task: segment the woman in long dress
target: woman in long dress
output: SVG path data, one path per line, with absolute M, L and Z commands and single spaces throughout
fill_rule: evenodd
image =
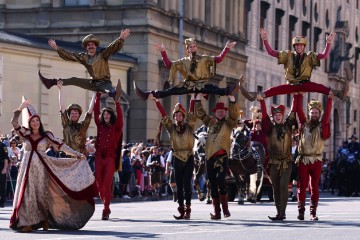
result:
M 57 138 L 49 131 L 44 131 L 39 115 L 30 112 L 28 121 L 29 128 L 18 125 L 18 119 L 21 112 L 24 108 L 32 108 L 31 104 L 29 100 L 25 100 L 14 113 L 12 124 L 17 134 L 22 138 L 24 145 L 24 156 L 20 166 L 19 171 L 13 204 L 13 210 L 10 222 L 10 228 L 23 232 L 29 232 L 42 228 L 47 231 L 48 228 L 74 230 L 82 228 L 93 215 L 95 208 L 93 197 L 97 195 L 97 190 L 94 177 L 84 155 L 72 149 Z M 49 146 L 53 146 L 56 150 L 65 152 L 77 158 L 58 158 L 47 156 L 46 151 Z

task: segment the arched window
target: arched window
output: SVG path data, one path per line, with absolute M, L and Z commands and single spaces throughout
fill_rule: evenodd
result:
M 302 5 L 303 9 L 303 15 L 306 16 L 307 12 L 307 1 L 305 0 L 303 0 L 303 7 Z

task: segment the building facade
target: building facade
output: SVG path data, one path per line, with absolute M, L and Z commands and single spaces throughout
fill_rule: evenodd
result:
M 248 22 L 247 30 L 249 40 L 246 50 L 248 60 L 246 72 L 248 90 L 262 91 L 274 86 L 286 83 L 284 76 L 283 66 L 277 65 L 277 60 L 267 54 L 262 42 L 259 32 L 259 28 L 265 28 L 269 33 L 268 40 L 272 48 L 276 50 L 283 50 L 292 49 L 291 42 L 292 38 L 297 35 L 305 36 L 308 41 L 305 51 L 323 52 L 326 42 L 326 34 L 333 32 L 337 33 L 336 39 L 332 43 L 330 55 L 326 60 L 321 60 L 321 66 L 314 70 L 311 77 L 311 81 L 338 89 L 342 89 L 345 80 L 351 80 L 348 98 L 342 101 L 334 97 L 333 108 L 331 119 L 332 137 L 327 143 L 325 157 L 332 160 L 337 149 L 345 139 L 350 137 L 353 133 L 359 135 L 360 124 L 359 117 L 359 97 L 360 65 L 359 61 L 360 45 L 359 38 L 360 16 L 360 0 L 333 1 L 329 0 L 250 0 L 248 17 L 252 20 Z M 291 95 L 283 95 L 266 100 L 268 108 L 272 105 L 283 104 L 290 109 Z M 318 99 L 325 103 L 327 97 L 317 93 L 304 94 L 304 109 L 309 99 Z M 252 105 L 260 104 L 247 102 L 247 109 Z
M 228 40 L 237 42 L 236 47 L 229 52 L 223 62 L 217 66 L 217 76 L 210 82 L 224 88 L 229 81 L 235 83 L 241 74 L 245 74 L 247 58 L 245 53 L 246 39 L 246 23 L 245 6 L 248 1 L 238 0 L 201 0 L 197 1 L 183 0 L 183 17 L 180 10 L 180 0 L 169 1 L 165 0 L 40 0 L 26 1 L 0 0 L 0 28 L 5 30 L 23 33 L 28 35 L 72 42 L 80 42 L 85 35 L 93 32 L 100 40 L 103 47 L 118 37 L 121 30 L 127 28 L 131 29 L 131 34 L 125 42 L 122 52 L 137 59 L 136 66 L 129 68 L 125 92 L 129 95 L 130 110 L 127 117 L 128 123 L 124 140 L 131 142 L 152 141 L 156 136 L 160 115 L 153 101 L 142 102 L 134 93 L 132 85 L 134 80 L 143 90 L 165 89 L 168 85 L 167 79 L 168 73 L 161 61 L 161 57 L 154 47 L 155 43 L 164 43 L 169 57 L 172 61 L 186 55 L 183 39 L 190 37 L 196 38 L 199 45 L 199 52 L 204 54 L 217 55 L 221 52 Z M 174 104 L 179 101 L 187 107 L 188 97 L 180 97 L 174 96 L 162 100 L 167 112 L 171 114 Z M 204 102 L 207 109 L 212 108 L 219 99 L 215 97 L 211 97 L 208 102 Z M 245 103 L 243 98 L 239 97 L 239 101 L 244 109 Z M 167 136 L 163 134 L 163 142 L 167 143 Z M 179 42 L 179 34 L 184 38 Z M 227 101 L 225 97 L 220 100 Z

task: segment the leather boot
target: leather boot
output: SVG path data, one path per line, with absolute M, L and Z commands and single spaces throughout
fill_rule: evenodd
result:
M 228 209 L 228 195 L 226 194 L 224 195 L 220 195 L 220 200 L 222 207 L 224 217 L 227 218 L 231 216 L 231 215 Z
M 331 89 L 331 92 L 332 90 L 334 96 L 338 97 L 340 100 L 344 100 L 346 97 L 349 90 L 349 81 L 347 80 L 344 81 L 344 86 L 343 90 L 339 90 Z
M 312 203 L 311 201 L 310 206 L 310 219 L 311 221 L 315 221 L 319 220 L 317 216 L 316 217 L 317 203 Z
M 176 220 L 184 219 L 185 209 L 184 205 L 180 206 L 177 208 L 177 209 L 180 214 L 181 215 L 177 216 L 173 215 Z
M 149 92 L 145 92 L 143 91 L 139 88 L 138 87 L 135 81 L 134 82 L 134 86 L 135 92 L 140 98 L 141 99 L 144 101 L 146 101 L 148 98 L 150 94 Z
M 24 226 L 19 228 L 19 232 L 26 233 L 32 232 L 33 230 L 32 226 Z
M 305 206 L 305 201 L 300 201 L 302 202 L 298 202 L 298 213 L 299 213 L 297 217 L 298 220 L 304 220 Z
M 257 92 L 250 92 L 246 89 L 243 86 L 241 80 L 240 83 L 240 87 L 239 85 L 240 91 L 244 97 L 248 100 L 252 102 L 256 99 L 257 95 Z
M 212 204 L 214 209 L 214 213 L 210 213 L 211 219 L 213 220 L 217 220 L 221 219 L 221 213 L 220 202 L 219 198 L 213 198 L 212 200 Z
M 185 211 L 184 218 L 185 220 L 189 220 L 190 219 L 191 209 L 191 205 L 186 205 L 185 207 Z
M 38 74 L 41 81 L 47 89 L 49 89 L 53 86 L 58 84 L 57 83 L 58 79 L 50 79 L 46 78 L 41 74 L 40 70 L 38 70 Z
M 102 215 L 102 220 L 108 220 L 109 218 L 110 212 L 111 214 L 110 208 L 109 210 L 105 210 L 104 208 Z

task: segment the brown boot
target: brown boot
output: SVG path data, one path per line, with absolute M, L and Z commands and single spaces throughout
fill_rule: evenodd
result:
M 220 202 L 219 198 L 213 198 L 212 200 L 212 204 L 214 209 L 214 213 L 210 213 L 211 219 L 213 220 L 217 220 L 221 219 L 221 213 Z
M 38 70 L 38 74 L 41 81 L 47 89 L 49 89 L 53 86 L 58 84 L 57 83 L 58 79 L 50 79 L 46 78 L 41 74 L 40 70 Z
M 120 78 L 117 83 L 116 89 L 115 92 L 114 101 L 117 102 L 118 102 L 121 96 L 122 92 L 122 90 L 121 83 Z
M 185 211 L 184 218 L 185 220 L 189 220 L 190 219 L 191 209 L 191 205 L 186 205 L 185 207 Z
M 298 202 L 298 213 L 299 213 L 297 217 L 298 220 L 304 220 L 305 206 L 305 201 L 300 201 L 302 202 Z
M 220 195 L 220 201 L 221 203 L 224 216 L 226 218 L 230 217 L 231 215 L 228 209 L 228 195 L 226 194 L 224 195 Z
M 317 221 L 319 220 L 317 216 L 316 217 L 317 203 L 312 203 L 311 201 L 310 206 L 310 220 L 313 221 Z
M 108 220 L 109 218 L 110 213 L 111 213 L 110 209 L 108 210 L 103 210 L 102 216 L 102 220 Z
M 339 90 L 331 89 L 331 92 L 332 90 L 334 96 L 338 97 L 340 100 L 344 100 L 346 97 L 349 90 L 349 82 L 350 81 L 346 80 L 344 82 L 344 88 L 343 90 Z
M 177 216 L 173 215 L 176 220 L 184 219 L 185 209 L 184 205 L 180 206 L 177 208 L 177 209 L 180 214 L 181 215 Z
M 19 228 L 19 232 L 26 233 L 32 232 L 33 230 L 32 226 L 24 226 Z
M 244 97 L 248 100 L 252 102 L 256 99 L 257 95 L 257 92 L 250 92 L 246 89 L 243 86 L 243 81 L 240 81 L 240 87 L 239 85 L 240 91 Z
M 150 94 L 149 92 L 145 92 L 140 89 L 135 82 L 134 80 L 134 85 L 135 93 L 144 101 L 146 101 L 148 98 Z

